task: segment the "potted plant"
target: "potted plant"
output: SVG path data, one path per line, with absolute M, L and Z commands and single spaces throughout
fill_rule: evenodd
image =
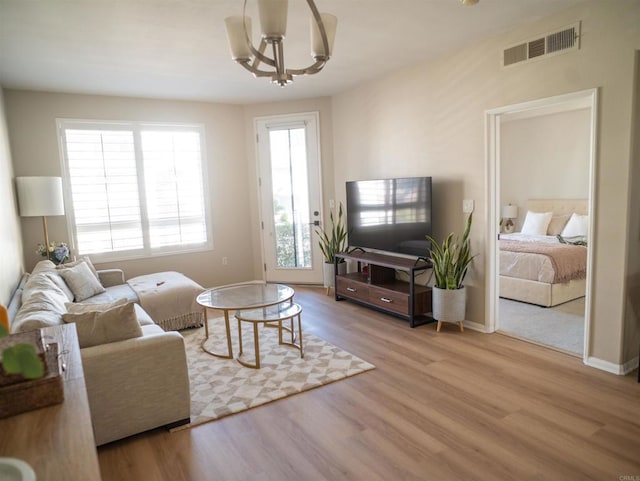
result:
M 335 218 L 332 211 L 329 218 L 331 227 L 327 230 L 315 230 L 319 236 L 319 245 L 323 255 L 324 259 L 323 273 L 324 285 L 327 289 L 327 296 L 331 288 L 335 283 L 335 273 L 334 268 L 335 254 L 346 251 L 347 247 L 347 229 L 345 224 L 342 203 L 339 203 L 337 218 Z M 346 273 L 346 264 L 342 258 L 339 263 L 339 273 Z
M 472 214 L 469 214 L 461 241 L 453 232 L 449 234 L 442 244 L 438 244 L 430 235 L 426 238 L 431 242 L 430 255 L 433 266 L 435 282 L 432 292 L 432 304 L 433 318 L 438 321 L 437 331 L 440 331 L 442 322 L 454 322 L 458 323 L 462 332 L 466 308 L 466 294 L 463 282 L 473 257 L 470 252 L 470 230 L 472 222 Z
M 0 342 L 0 374 L 5 376 L 20 375 L 26 379 L 36 379 L 44 376 L 44 365 L 37 353 L 34 345 L 26 343 L 7 344 L 6 348 L 3 342 Z M 0 306 L 0 339 L 9 336 L 9 325 L 7 309 L 3 306 Z

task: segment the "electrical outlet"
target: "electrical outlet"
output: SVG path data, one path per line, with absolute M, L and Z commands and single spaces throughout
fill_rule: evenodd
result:
M 330 209 L 334 209 L 335 207 L 335 203 L 334 199 L 330 199 L 329 202 L 329 207 Z
M 474 200 L 470 199 L 466 199 L 464 200 L 463 201 L 463 213 L 472 213 L 474 210 Z
M 228 265 L 228 258 L 226 257 L 222 257 L 222 265 Z

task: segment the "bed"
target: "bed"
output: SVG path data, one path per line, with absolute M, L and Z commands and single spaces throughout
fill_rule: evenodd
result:
M 552 220 L 545 235 L 526 233 L 500 234 L 499 246 L 500 252 L 500 297 L 548 307 L 555 306 L 584 296 L 586 291 L 586 273 L 587 251 L 586 245 L 562 244 L 555 234 L 562 233 L 572 215 L 585 223 L 587 218 L 587 200 L 546 199 L 548 200 L 528 200 L 525 212 L 540 213 L 552 212 Z M 568 237 L 570 243 L 578 238 Z

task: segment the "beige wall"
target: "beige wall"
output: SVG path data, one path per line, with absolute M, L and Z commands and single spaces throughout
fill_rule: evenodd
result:
M 2 255 L 0 255 L 0 303 L 7 305 L 23 271 L 23 255 L 22 240 L 15 198 L 15 184 L 13 180 L 13 169 L 6 121 L 3 91 L 0 88 L 0 226 L 0 246 L 2 246 Z
M 247 180 L 248 192 L 250 196 L 252 227 L 252 246 L 256 259 L 254 275 L 255 279 L 263 279 L 264 275 L 262 268 L 262 249 L 259 225 L 260 214 L 259 209 L 257 175 L 258 177 L 255 131 L 255 118 L 297 113 L 312 112 L 319 112 L 320 148 L 320 158 L 322 173 L 323 211 L 324 217 L 328 218 L 328 201 L 335 198 L 333 188 L 333 155 L 332 122 L 331 99 L 327 97 L 302 100 L 298 101 L 258 104 L 245 106 L 244 113 L 247 159 L 249 176 Z
M 6 90 L 6 113 L 12 150 L 15 175 L 61 175 L 61 165 L 56 132 L 56 118 L 182 122 L 204 124 L 206 132 L 206 150 L 215 246 L 212 251 L 100 264 L 100 268 L 119 267 L 124 269 L 127 277 L 163 270 L 174 270 L 182 272 L 207 287 L 253 279 L 254 252 L 251 240 L 251 211 L 247 185 L 248 176 L 246 161 L 244 128 L 242 107 L 221 104 L 46 93 L 12 90 Z M 28 270 L 40 259 L 33 253 L 37 243 L 42 241 L 41 221 L 36 218 L 24 218 L 21 223 L 25 249 L 24 261 Z M 48 218 L 50 240 L 69 241 L 65 216 Z M 222 266 L 222 257 L 228 257 L 228 265 Z
M 629 176 L 629 196 L 628 227 L 627 231 L 628 241 L 626 286 L 625 319 L 623 347 L 624 354 L 622 359 L 626 362 L 639 356 L 640 336 L 640 187 L 640 128 L 640 49 L 636 54 L 633 114 L 631 147 L 632 157 L 631 172 Z
M 640 47 L 640 1 L 624 0 L 616 2 L 592 1 L 448 55 L 439 60 L 404 70 L 338 95 L 333 98 L 334 144 L 335 187 L 338 198 L 344 195 L 344 182 L 351 179 L 411 175 L 433 175 L 434 235 L 441 238 L 451 231 L 461 232 L 463 226 L 462 199 L 476 200 L 471 248 L 478 254 L 467 282 L 469 297 L 467 316 L 469 320 L 488 325 L 485 313 L 486 206 L 484 113 L 488 109 L 595 87 L 600 88 L 596 213 L 595 264 L 591 356 L 615 365 L 622 363 L 624 288 L 627 249 L 624 224 L 629 206 L 630 139 L 631 99 L 633 84 L 634 50 Z M 502 48 L 572 23 L 582 21 L 581 50 L 506 68 L 499 66 Z
M 591 115 L 590 110 L 582 109 L 504 122 L 500 125 L 500 185 L 501 205 L 512 204 L 518 206 L 519 217 L 516 223 L 516 231 L 521 228 L 527 211 L 527 199 L 587 199 L 589 194 L 589 162 L 591 142 L 590 121 Z

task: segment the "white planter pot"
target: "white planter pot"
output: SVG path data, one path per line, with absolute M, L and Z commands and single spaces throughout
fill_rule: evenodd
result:
M 443 322 L 451 322 L 458 323 L 465 320 L 466 308 L 466 291 L 464 287 L 460 289 L 452 290 L 442 289 L 435 287 L 432 290 L 432 311 L 434 319 Z
M 334 268 L 334 263 L 323 263 L 323 283 L 324 287 L 334 287 L 335 283 Z M 347 263 L 338 263 L 338 274 L 342 275 L 346 273 L 347 267 Z

